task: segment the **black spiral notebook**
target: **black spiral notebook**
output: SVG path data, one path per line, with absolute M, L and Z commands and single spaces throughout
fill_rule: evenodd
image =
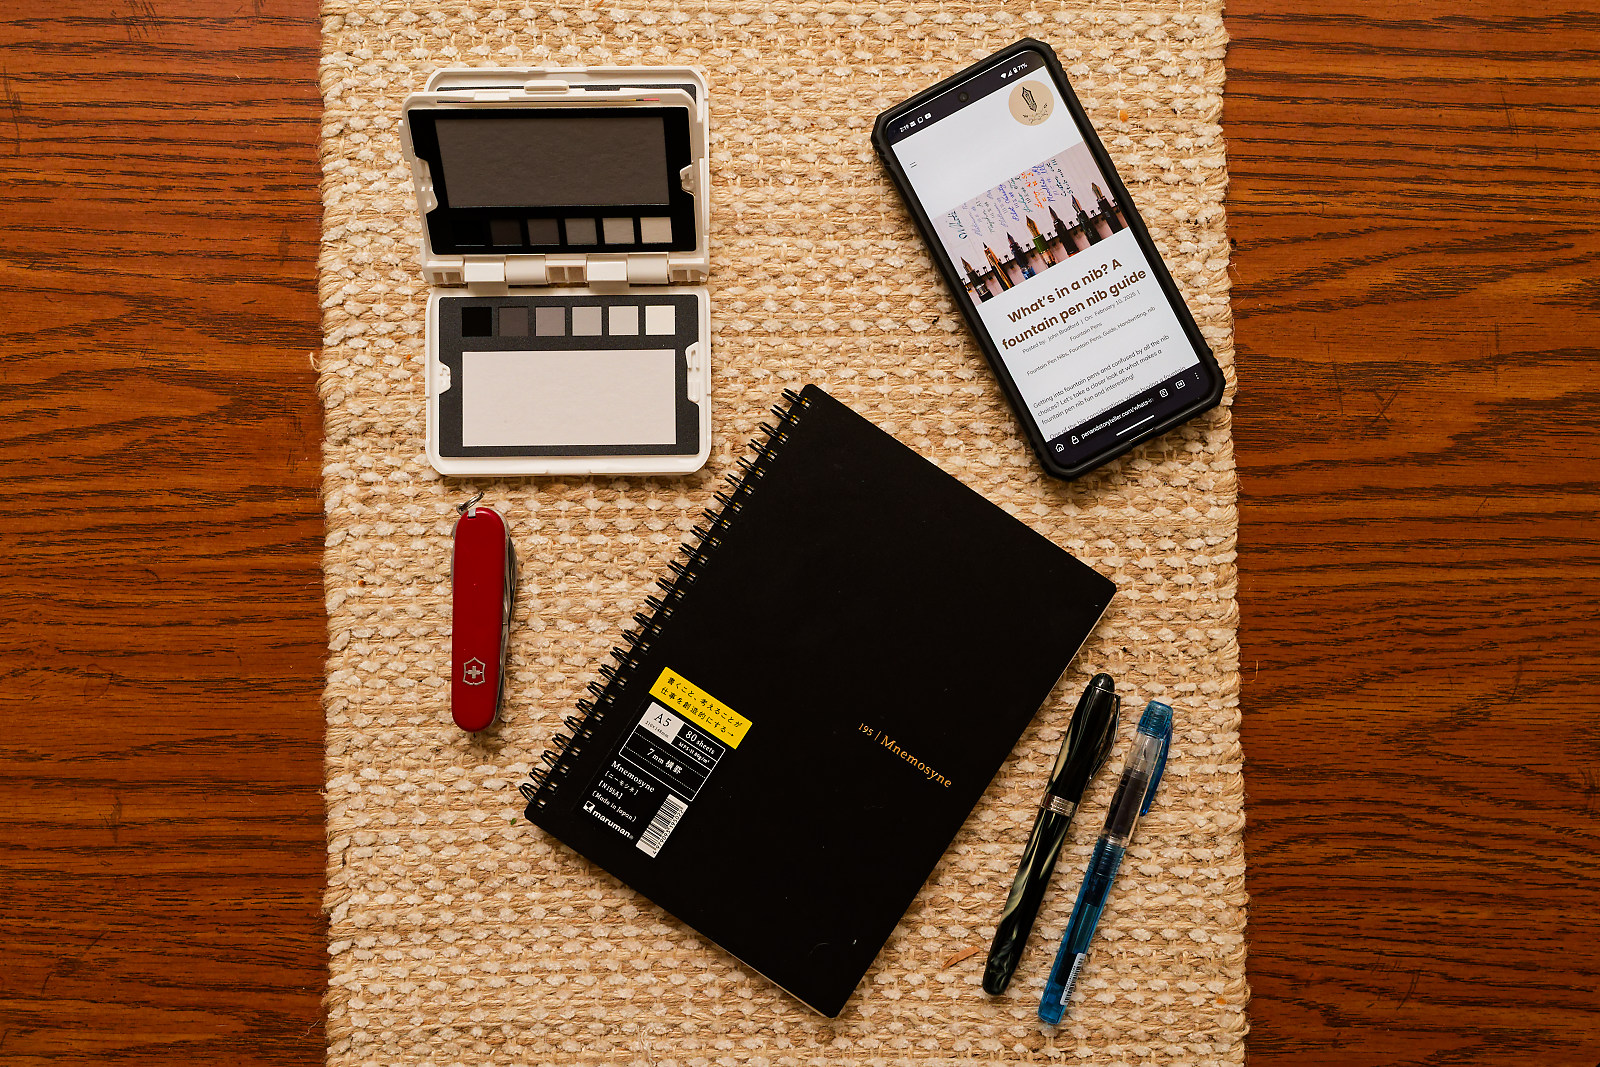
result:
M 650 603 L 562 737 L 524 788 L 527 818 L 825 1016 L 837 1015 L 1113 595 L 1114 584 L 813 385 L 788 400 Z

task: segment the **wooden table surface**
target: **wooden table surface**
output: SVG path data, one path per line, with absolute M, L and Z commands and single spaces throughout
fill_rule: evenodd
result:
M 1239 378 L 1240 552 L 1254 1064 L 1595 1066 L 1600 1060 L 1600 486 L 1600 352 L 1600 14 L 1538 0 L 1508 6 L 1437 0 L 1231 0 L 1227 106 Z M 0 671 L 0 1063 L 320 1064 L 322 1057 L 321 588 L 315 273 L 319 208 L 316 4 L 310 0 L 66 0 L 0 14 L 0 302 Z

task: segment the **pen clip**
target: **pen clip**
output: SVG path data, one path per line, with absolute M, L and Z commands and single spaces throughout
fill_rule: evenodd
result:
M 1118 727 L 1120 722 L 1121 696 L 1113 696 L 1112 713 L 1107 727 L 1100 738 L 1098 751 L 1093 762 L 1089 777 L 1093 777 L 1103 765 L 1114 747 Z
M 1140 812 L 1141 817 L 1148 812 L 1152 804 L 1164 770 L 1168 755 L 1172 733 L 1172 725 L 1169 723 L 1162 740 L 1162 744 L 1156 758 L 1153 772 L 1144 799 Z

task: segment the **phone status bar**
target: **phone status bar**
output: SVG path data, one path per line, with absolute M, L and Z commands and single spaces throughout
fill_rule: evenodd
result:
M 911 136 L 929 124 L 949 116 L 1006 87 L 1012 80 L 1045 68 L 1043 56 L 1038 52 L 1031 50 L 1019 53 L 1000 64 L 978 72 L 935 97 L 921 102 L 910 111 L 893 117 L 885 129 L 885 138 L 890 145 Z

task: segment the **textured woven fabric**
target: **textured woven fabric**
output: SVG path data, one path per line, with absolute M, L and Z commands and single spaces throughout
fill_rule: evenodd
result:
M 1235 479 L 1226 406 L 1070 486 L 1045 479 L 869 147 L 876 112 L 1024 34 L 1052 42 L 1230 380 L 1232 363 L 1220 113 L 1225 41 L 1219 0 L 1160 0 L 1086 6 L 709 0 L 545 7 L 466 0 L 328 1 L 324 15 L 324 236 L 321 265 L 329 661 L 326 693 L 330 1064 L 919 1064 L 948 1061 L 1210 1064 L 1242 1062 L 1247 992 L 1235 592 Z M 522 821 L 516 785 L 554 736 L 783 387 L 814 381 L 1116 581 L 1119 597 L 1054 697 L 1030 727 L 838 1021 L 822 1020 L 643 899 Z M 694 64 L 711 82 L 714 443 L 708 468 L 690 477 L 446 481 L 424 459 L 423 308 L 418 222 L 396 130 L 400 103 L 436 66 L 603 64 Z M 1126 705 L 1119 747 L 1084 801 L 1026 956 L 1007 996 L 990 999 L 979 988 L 986 949 L 1075 694 L 1094 670 L 1113 673 Z M 502 726 L 482 737 L 456 731 L 448 715 L 450 534 L 455 504 L 480 487 L 508 519 L 523 563 Z M 1178 719 L 1167 777 L 1123 867 L 1067 1024 L 1054 1032 L 1035 1021 L 1036 1003 L 1138 714 L 1152 696 L 1174 704 Z

